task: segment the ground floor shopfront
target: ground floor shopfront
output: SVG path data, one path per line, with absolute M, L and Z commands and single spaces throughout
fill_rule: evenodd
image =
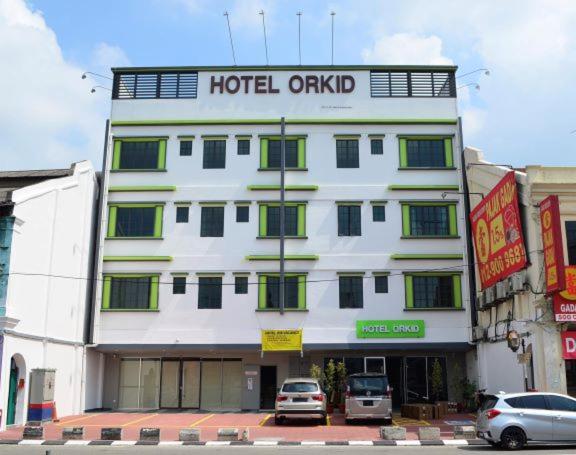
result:
M 435 363 L 440 365 L 442 377 L 442 398 L 457 400 L 458 386 L 466 371 L 465 358 L 466 345 L 459 345 L 456 349 L 332 349 L 306 349 L 302 352 L 278 353 L 262 353 L 257 350 L 209 350 L 201 352 L 196 350 L 126 351 L 103 352 L 100 364 L 102 381 L 101 405 L 96 407 L 125 410 L 140 409 L 259 410 L 273 409 L 277 392 L 284 379 L 291 377 L 308 377 L 313 364 L 324 366 L 332 359 L 345 364 L 348 374 L 363 372 L 386 372 L 393 390 L 394 406 L 407 402 L 422 402 L 432 398 L 432 371 Z

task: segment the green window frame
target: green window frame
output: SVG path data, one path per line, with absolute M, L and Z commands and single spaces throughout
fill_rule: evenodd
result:
M 453 143 L 453 139 L 451 136 L 434 135 L 430 136 L 402 136 L 398 138 L 399 144 L 399 168 L 402 169 L 454 169 Z M 432 141 L 439 140 L 443 140 L 444 144 L 444 166 L 411 166 L 408 162 L 408 141 Z
M 287 202 L 284 207 L 296 207 L 297 219 L 297 231 L 296 236 L 286 236 L 292 238 L 306 238 L 306 209 L 307 203 L 303 202 Z M 259 238 L 276 238 L 279 236 L 274 236 L 268 235 L 268 207 L 280 207 L 280 202 L 267 203 L 259 203 Z
M 406 310 L 426 311 L 435 310 L 463 310 L 461 273 L 423 272 L 404 273 L 405 283 L 405 298 Z M 452 305 L 450 306 L 419 308 L 415 306 L 414 277 L 450 277 L 452 280 Z
M 447 201 L 401 201 L 402 217 L 402 238 L 454 238 L 458 237 L 457 208 L 457 202 Z M 448 235 L 418 235 L 413 233 L 411 227 L 411 207 L 447 207 L 448 211 Z
M 284 277 L 298 280 L 297 281 L 297 307 L 289 308 L 285 307 L 285 311 L 306 311 L 306 289 L 307 275 L 302 273 L 286 273 Z M 268 283 L 268 277 L 280 278 L 278 273 L 266 273 L 258 275 L 258 311 L 279 311 L 279 308 L 267 308 Z
M 135 312 L 148 311 L 159 311 L 159 285 L 160 273 L 156 274 L 104 274 L 103 277 L 102 298 L 101 311 L 120 311 L 131 311 Z M 148 299 L 148 308 L 112 308 L 111 302 L 112 294 L 112 279 L 125 280 L 143 279 L 141 278 L 149 278 L 150 280 Z
M 162 238 L 163 222 L 163 217 L 164 203 L 112 203 L 108 204 L 108 215 L 107 238 L 126 239 L 146 239 L 144 238 L 158 239 Z M 152 236 L 139 236 L 129 237 L 117 235 L 117 214 L 118 208 L 155 208 L 155 212 L 154 231 Z
M 120 172 L 141 171 L 159 171 L 166 170 L 167 137 L 133 137 L 129 138 L 114 138 L 113 143 L 113 153 L 111 170 Z M 121 167 L 122 144 L 130 142 L 158 142 L 158 155 L 157 166 L 153 168 L 135 168 L 125 169 Z
M 297 167 L 286 167 L 287 170 L 306 170 L 306 136 L 286 136 L 286 140 L 297 140 Z M 280 170 L 276 167 L 270 167 L 268 158 L 269 142 L 271 140 L 281 140 L 281 136 L 260 136 L 260 170 Z

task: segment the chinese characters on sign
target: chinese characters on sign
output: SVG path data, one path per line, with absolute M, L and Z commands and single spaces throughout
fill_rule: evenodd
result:
M 509 172 L 470 214 L 477 261 L 482 290 L 483 290 L 526 266 L 527 261 L 522 232 L 515 176 L 515 172 Z
M 558 322 L 576 322 L 576 266 L 565 266 L 565 290 L 554 294 L 553 297 L 555 320 Z
M 576 360 L 576 332 L 572 331 L 573 332 L 562 332 L 562 338 L 563 358 L 566 360 L 570 359 L 572 360 Z
M 541 231 L 543 245 L 544 255 L 546 290 L 548 294 L 563 290 L 565 286 L 564 259 L 563 254 L 561 229 L 560 220 L 559 201 L 557 195 L 550 195 L 540 203 L 540 209 Z

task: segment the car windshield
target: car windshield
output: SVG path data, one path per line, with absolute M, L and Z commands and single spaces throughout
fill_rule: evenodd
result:
M 318 386 L 316 383 L 308 382 L 293 382 L 291 383 L 287 383 L 283 385 L 282 392 L 291 393 L 296 393 L 317 392 L 318 390 Z
M 349 380 L 350 393 L 352 396 L 379 395 L 385 395 L 388 384 L 387 376 L 377 376 L 375 377 L 351 377 Z

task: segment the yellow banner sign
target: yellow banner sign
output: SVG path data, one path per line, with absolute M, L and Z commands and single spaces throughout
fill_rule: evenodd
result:
M 302 329 L 297 330 L 261 330 L 262 351 L 302 351 Z

